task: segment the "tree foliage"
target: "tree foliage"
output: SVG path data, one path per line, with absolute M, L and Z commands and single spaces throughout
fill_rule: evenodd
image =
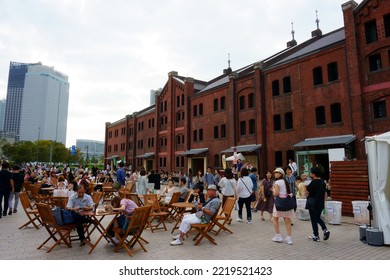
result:
M 15 163 L 33 162 L 37 162 L 72 163 L 79 162 L 82 157 L 79 149 L 77 149 L 75 155 L 71 155 L 69 148 L 65 147 L 65 145 L 59 142 L 48 140 L 40 140 L 35 142 L 27 141 L 19 141 L 12 144 L 8 143 L 5 143 L 2 148 L 4 156 L 10 160 Z

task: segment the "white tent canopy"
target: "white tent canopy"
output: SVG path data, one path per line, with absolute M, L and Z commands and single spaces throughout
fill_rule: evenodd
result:
M 390 131 L 380 135 L 365 138 L 365 144 L 368 162 L 369 179 L 371 202 L 373 207 L 374 225 L 376 227 L 383 232 L 384 244 L 389 245 L 390 243 L 390 174 Z
M 245 160 L 245 157 L 240 153 L 238 153 L 237 156 L 237 160 L 240 159 L 241 161 Z M 233 161 L 234 159 L 234 155 L 231 156 L 226 158 L 226 161 Z

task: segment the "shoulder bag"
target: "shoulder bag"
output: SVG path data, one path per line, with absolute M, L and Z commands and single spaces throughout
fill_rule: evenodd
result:
M 241 178 L 241 180 L 245 186 L 248 191 L 248 192 L 252 193 L 250 195 L 250 200 L 251 202 L 255 202 L 256 201 L 256 197 L 255 193 L 250 191 L 248 187 L 247 187 L 245 183 Z

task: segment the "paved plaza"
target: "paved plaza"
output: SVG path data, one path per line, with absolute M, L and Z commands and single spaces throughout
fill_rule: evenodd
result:
M 27 218 L 20 205 L 18 213 L 0 219 L 1 238 L 0 245 L 0 260 L 125 260 L 129 259 L 140 260 L 180 260 L 197 259 L 202 260 L 206 259 L 237 260 L 390 260 L 390 246 L 368 246 L 359 240 L 359 227 L 355 225 L 353 217 L 342 217 L 341 225 L 328 225 L 331 235 L 328 241 L 314 242 L 307 239 L 311 232 L 310 221 L 303 221 L 295 217 L 293 229 L 293 245 L 272 242 L 271 239 L 274 235 L 272 221 L 261 221 L 258 213 L 253 213 L 253 224 L 236 223 L 237 211 L 233 211 L 233 222 L 229 227 L 235 234 L 229 234 L 222 231 L 216 238 L 217 245 L 212 245 L 205 239 L 197 246 L 193 246 L 192 233 L 182 246 L 170 246 L 172 223 L 167 223 L 168 231 L 160 230 L 153 233 L 148 229 L 144 231 L 143 237 L 150 242 L 146 246 L 147 252 L 139 251 L 132 258 L 123 250 L 117 253 L 113 252 L 113 248 L 103 239 L 91 254 L 88 254 L 90 248 L 88 246 L 80 247 L 78 241 L 72 243 L 73 247 L 69 248 L 61 244 L 50 253 L 46 253 L 47 246 L 39 250 L 35 249 L 49 236 L 44 228 L 36 229 L 32 227 L 18 229 L 18 227 L 26 222 Z M 281 221 L 281 232 L 285 235 L 285 228 Z M 94 233 L 92 241 L 96 240 L 98 233 Z M 106 217 L 104 223 L 108 223 L 110 217 Z

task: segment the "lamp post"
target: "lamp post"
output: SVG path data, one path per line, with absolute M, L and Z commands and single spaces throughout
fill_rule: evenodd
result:
M 85 147 L 87 151 L 86 161 L 87 160 L 88 162 L 89 158 L 89 151 L 88 153 L 89 149 L 88 145 L 85 146 Z

